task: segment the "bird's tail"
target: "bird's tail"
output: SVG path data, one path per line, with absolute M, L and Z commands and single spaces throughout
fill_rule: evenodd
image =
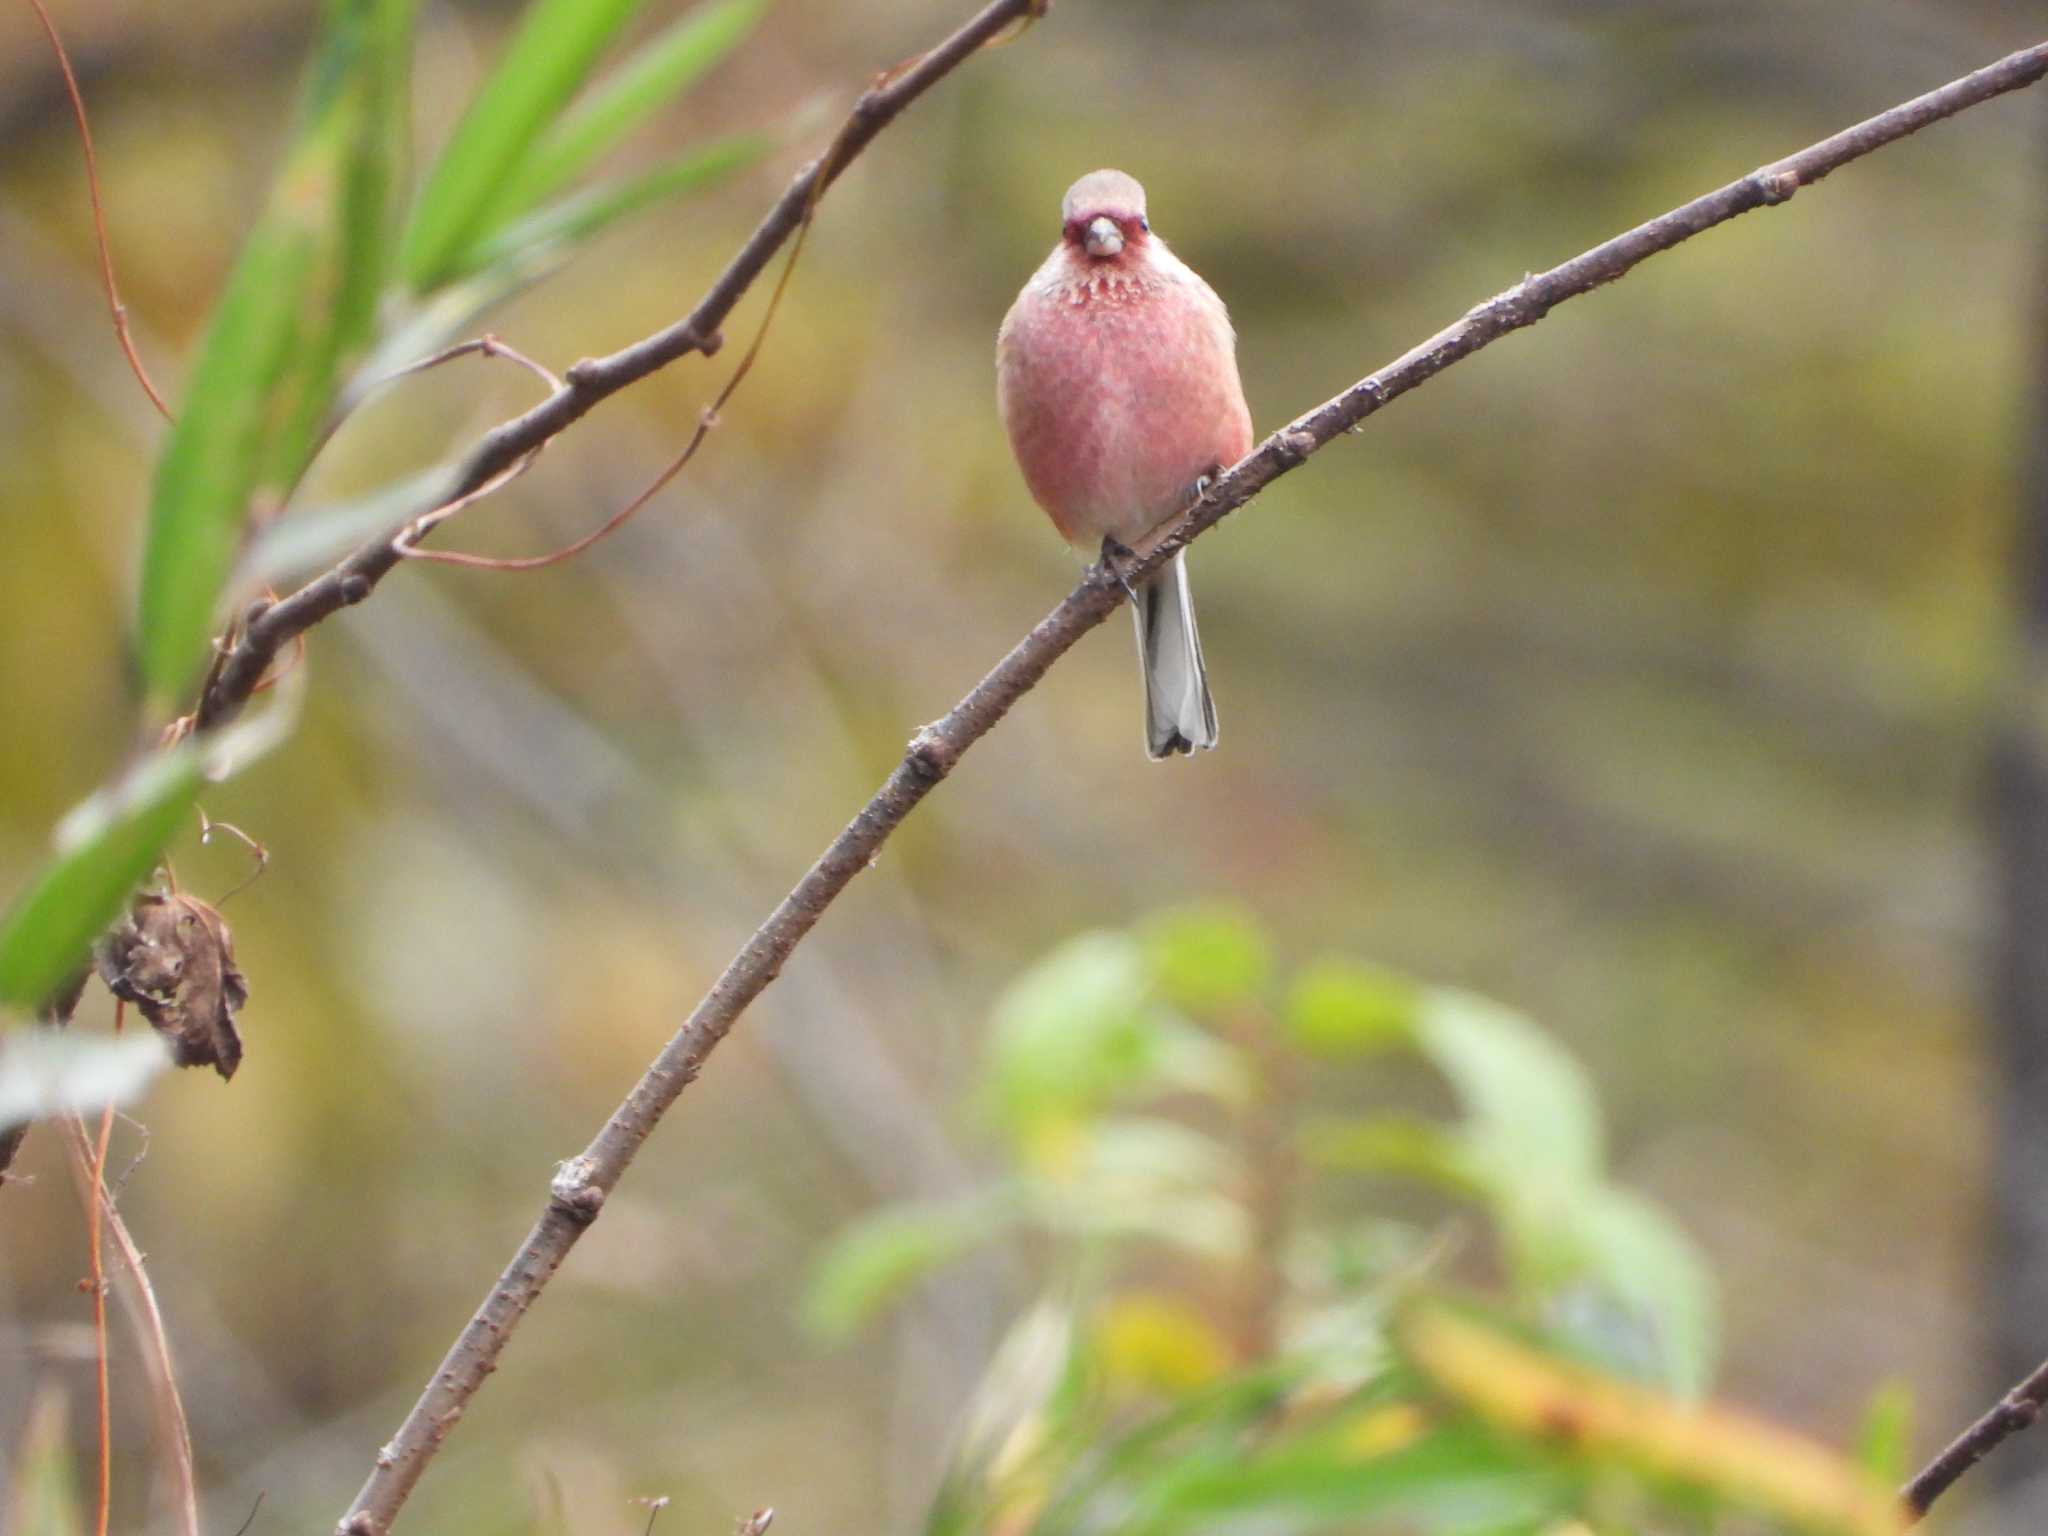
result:
M 1208 684 L 1182 551 L 1137 591 L 1134 612 L 1145 695 L 1147 752 L 1153 760 L 1214 746 L 1218 736 L 1216 712 Z

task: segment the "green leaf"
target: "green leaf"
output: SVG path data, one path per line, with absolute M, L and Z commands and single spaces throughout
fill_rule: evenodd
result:
M 1161 1028 L 1148 999 L 1147 975 L 1138 945 L 1126 935 L 1100 931 L 1068 941 L 1017 978 L 996 1005 L 981 1097 L 996 1122 L 1014 1136 L 1024 1136 L 1046 1125 L 1097 1112 L 1116 1097 L 1150 1080 L 1160 1053 Z
M 71 1447 L 67 1400 L 55 1374 L 45 1376 L 28 1412 L 9 1475 L 12 1485 L 5 1503 L 0 1505 L 0 1525 L 23 1536 L 82 1536 L 87 1528 L 86 1512 L 81 1498 L 77 1461 Z
M 1425 1181 L 1461 1198 L 1490 1201 L 1495 1193 L 1493 1170 L 1474 1156 L 1470 1147 L 1454 1128 L 1394 1115 L 1361 1120 L 1323 1120 L 1311 1122 L 1302 1129 L 1301 1146 L 1304 1157 L 1321 1168 L 1370 1174 L 1403 1176 Z
M 1716 1293 L 1710 1269 L 1690 1238 L 1661 1209 L 1626 1190 L 1607 1185 L 1584 1190 L 1571 1202 L 1563 1231 L 1549 1235 L 1570 1246 L 1569 1261 L 1577 1274 L 1623 1305 L 1647 1334 L 1652 1379 L 1680 1397 L 1698 1399 L 1710 1388 L 1718 1353 L 1719 1325 Z M 1519 1239 L 1525 1243 L 1545 1240 L 1527 1232 Z
M 1116 1529 L 1154 1536 L 1221 1529 L 1306 1530 L 1356 1526 L 1423 1531 L 1487 1531 L 1533 1526 L 1568 1513 L 1575 1480 L 1504 1438 L 1469 1423 L 1449 1424 L 1388 1452 L 1373 1452 L 1369 1417 L 1363 1425 L 1341 1424 L 1261 1454 L 1233 1457 L 1204 1451 L 1165 1467 L 1134 1491 L 1132 1517 Z
M 395 151 L 393 95 L 409 30 L 410 0 L 336 0 L 314 60 L 298 130 L 265 210 L 249 234 L 207 327 L 185 398 L 157 466 L 143 560 L 138 623 L 139 667 L 153 707 L 170 709 L 201 668 L 216 613 L 252 504 L 281 498 L 304 470 L 345 357 L 366 339 L 384 263 L 386 207 Z
M 86 962 L 91 945 L 119 916 L 131 892 L 150 874 L 171 837 L 191 813 L 203 780 L 199 753 L 183 747 L 148 759 L 117 786 L 78 807 L 60 830 L 60 854 L 0 918 L 0 1002 L 33 1009 Z
M 1446 988 L 1425 991 L 1415 1026 L 1415 1040 L 1432 1063 L 1453 1084 L 1467 1116 L 1467 1137 L 1506 1175 L 1529 1185 L 1599 1178 L 1603 1162 L 1603 1139 L 1597 1102 L 1581 1069 L 1567 1052 L 1520 1014 L 1486 999 Z
M 602 183 L 567 197 L 483 238 L 460 262 L 461 275 L 417 300 L 351 379 L 337 410 L 344 415 L 392 374 L 446 346 L 470 329 L 480 316 L 550 274 L 602 233 L 656 206 L 711 187 L 761 158 L 785 139 L 782 133 L 761 133 L 715 141 L 641 173 Z
M 394 537 L 407 522 L 446 500 L 444 493 L 456 482 L 461 465 L 453 460 L 354 499 L 292 511 L 260 532 L 237 569 L 236 583 L 253 587 L 278 584 L 334 562 L 336 558 L 373 538 Z
M 1397 1331 L 1403 1353 L 1440 1394 L 1530 1447 L 1544 1447 L 1562 1465 L 1575 1465 L 1592 1475 L 1606 1468 L 1629 1471 L 1673 1500 L 1684 1499 L 1706 1519 L 1723 1510 L 1749 1509 L 1776 1526 L 1848 1536 L 1898 1536 L 1905 1515 L 1893 1490 L 1829 1448 L 1743 1415 L 1678 1400 L 1532 1347 L 1518 1337 L 1436 1304 L 1411 1307 Z
M 231 566 L 263 463 L 271 408 L 291 359 L 302 304 L 314 260 L 314 231 L 299 222 L 266 216 L 248 239 L 209 326 L 183 405 L 170 434 L 156 473 L 144 553 L 139 612 L 139 665 L 149 696 L 159 708 L 169 707 L 183 694 L 203 662 L 223 584 Z
M 600 53 L 639 6 L 640 0 L 534 0 L 499 63 L 473 101 L 433 167 L 415 205 L 401 245 L 401 266 L 408 285 L 418 294 L 434 289 L 455 273 L 466 250 L 491 231 L 489 221 L 503 191 L 521 163 L 588 76 Z
M 926 1536 L 980 1536 L 999 1525 L 992 1514 L 1015 1498 L 1016 1486 L 1036 1483 L 1042 1466 L 1057 1462 L 1069 1447 L 1091 1439 L 1093 1395 L 1083 1387 L 1089 1351 L 1069 1301 L 1047 1298 L 1023 1314 L 1001 1341 L 956 1424 L 954 1449 L 925 1523 Z
M 1157 916 L 1147 923 L 1141 935 L 1146 957 L 1161 991 L 1178 1007 L 1200 1016 L 1230 1011 L 1255 1004 L 1271 976 L 1271 942 L 1253 917 L 1243 909 L 1221 904 L 1177 909 Z
M 1856 1460 L 1878 1481 L 1888 1486 L 1902 1486 L 1912 1474 L 1912 1392 L 1904 1381 L 1894 1379 L 1882 1385 L 1867 1404 L 1857 1439 Z
M 1245 1209 L 1226 1193 L 1242 1180 L 1237 1154 L 1211 1136 L 1168 1120 L 1132 1117 L 1078 1125 L 1062 1141 L 1058 1159 L 1040 1158 L 1040 1167 L 1052 1166 L 1024 1184 L 1033 1219 L 1064 1240 L 1143 1239 L 1213 1259 L 1241 1259 L 1251 1236 Z
M 992 1239 L 1014 1223 L 1022 1207 L 1013 1190 L 1002 1187 L 983 1195 L 947 1204 L 897 1206 L 873 1214 L 839 1236 L 817 1268 L 802 1308 L 805 1325 L 820 1337 L 836 1341 L 848 1338 L 926 1277 Z
M 1296 1047 L 1310 1054 L 1329 1058 L 1362 1057 L 1414 1043 L 1420 991 L 1411 980 L 1392 971 L 1344 958 L 1328 956 L 1300 972 L 1283 1011 L 1286 1029 Z
M 489 286 L 509 289 L 566 259 L 573 251 L 616 224 L 650 208 L 711 187 L 758 161 L 779 141 L 771 134 L 749 134 L 730 137 L 689 151 L 649 170 L 598 184 L 512 221 L 482 238 L 449 265 L 448 280 L 481 275 Z
M 391 255 L 394 190 L 404 159 L 410 104 L 407 87 L 414 0 L 331 0 L 329 30 L 317 68 L 333 93 L 316 111 L 324 110 L 332 154 L 330 228 L 324 231 L 320 270 L 315 273 L 286 412 L 270 443 L 257 491 L 281 499 L 303 474 L 333 410 L 339 372 L 371 339 Z
M 651 115 L 682 95 L 722 60 L 751 32 L 766 8 L 766 0 L 716 0 L 684 15 L 596 85 L 591 96 L 545 135 L 533 151 L 517 164 L 494 203 L 488 221 L 493 227 L 538 206 L 592 167 Z
M 63 1111 L 85 1112 L 132 1102 L 154 1078 L 171 1066 L 171 1056 L 160 1038 L 149 1030 L 119 1038 L 34 1029 L 0 1032 L 0 1131 Z
M 85 963 L 92 943 L 118 918 L 131 892 L 152 872 L 164 848 L 189 815 L 206 778 L 218 778 L 262 754 L 291 728 L 295 712 L 290 697 L 201 743 L 189 741 L 148 757 L 116 784 L 74 808 L 57 827 L 57 854 L 0 918 L 0 1004 L 35 1009 Z

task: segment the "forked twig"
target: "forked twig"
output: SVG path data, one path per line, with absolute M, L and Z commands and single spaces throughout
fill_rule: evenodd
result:
M 719 347 L 722 325 L 829 186 L 881 131 L 922 94 L 985 46 L 1001 39 L 1018 22 L 1044 14 L 1049 0 L 992 0 L 944 41 L 890 73 L 858 98 L 831 147 L 798 174 L 692 311 L 666 328 L 606 357 L 583 359 L 566 372 L 563 387 L 529 411 L 487 432 L 453 471 L 432 501 L 437 508 L 475 498 L 526 455 L 617 393 L 689 353 L 711 353 Z M 214 729 L 238 712 L 281 647 L 331 615 L 366 598 L 379 581 L 407 557 L 388 537 L 372 541 L 280 602 L 253 605 L 218 667 L 210 673 L 193 714 L 197 729 Z
M 202 845 L 209 845 L 215 830 L 228 833 L 242 843 L 253 857 L 253 867 L 245 877 L 211 904 L 217 908 L 251 885 L 266 872 L 269 859 L 267 847 L 234 824 L 209 818 L 203 808 L 197 808 L 201 824 L 200 840 Z
M 641 491 L 592 532 L 548 554 L 528 557 L 489 557 L 458 551 L 418 547 L 416 534 L 402 533 L 393 545 L 404 557 L 501 572 L 529 572 L 547 568 L 575 557 L 618 530 L 682 472 L 717 425 L 721 413 L 755 365 L 785 295 L 813 224 L 817 205 L 844 148 L 848 130 L 843 128 L 822 158 L 823 172 L 812 178 L 810 192 L 788 254 L 755 333 L 740 362 L 713 402 L 700 411 L 696 427 L 682 451 Z M 919 62 L 910 59 L 887 73 L 876 83 L 879 89 Z M 718 346 L 707 342 L 704 353 L 711 356 Z

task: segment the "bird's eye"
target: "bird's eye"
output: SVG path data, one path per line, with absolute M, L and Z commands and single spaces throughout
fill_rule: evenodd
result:
M 1142 215 L 1138 219 L 1139 226 L 1142 231 L 1149 232 L 1150 227 L 1148 218 Z

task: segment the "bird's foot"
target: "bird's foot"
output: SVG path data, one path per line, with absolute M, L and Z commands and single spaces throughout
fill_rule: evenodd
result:
M 1100 561 L 1102 567 L 1115 579 L 1126 595 L 1134 604 L 1137 600 L 1137 594 L 1126 573 L 1126 566 L 1139 560 L 1136 551 L 1111 536 L 1106 536 L 1102 539 Z

